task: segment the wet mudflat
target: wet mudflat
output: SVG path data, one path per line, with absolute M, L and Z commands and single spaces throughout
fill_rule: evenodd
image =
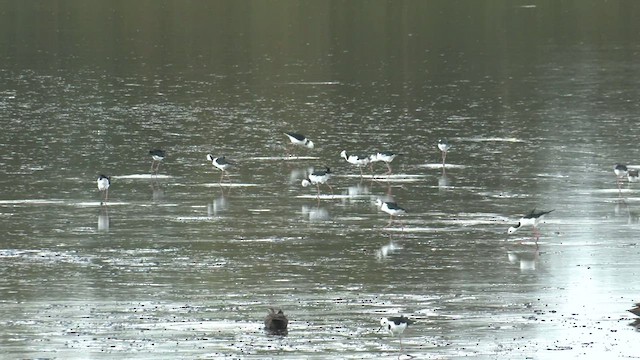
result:
M 614 163 L 638 164 L 636 150 L 637 80 L 640 68 L 632 55 L 639 46 L 620 40 L 606 43 L 538 44 L 532 57 L 520 58 L 514 48 L 506 52 L 511 61 L 500 66 L 475 47 L 431 53 L 434 44 L 407 56 L 404 65 L 347 48 L 314 49 L 309 56 L 278 47 L 276 52 L 254 44 L 263 57 L 225 67 L 201 55 L 195 63 L 166 63 L 149 54 L 139 56 L 147 62 L 118 68 L 82 61 L 82 54 L 54 67 L 7 56 L 8 66 L 0 70 L 3 130 L 0 134 L 0 225 L 4 233 L 0 242 L 0 347 L 5 358 L 82 358 L 256 358 L 324 359 L 409 358 L 631 358 L 640 353 L 632 314 L 627 312 L 640 298 L 637 231 L 640 224 L 640 183 L 615 182 Z M 378 162 L 363 174 L 339 156 L 341 150 L 358 153 L 389 150 L 404 154 L 393 161 L 393 175 L 383 176 L 387 168 Z M 528 228 L 507 237 L 507 228 L 533 209 L 556 210 L 544 219 L 537 244 Z M 262 322 L 269 306 L 281 307 L 290 318 L 288 336 L 267 336 Z M 400 340 L 379 329 L 380 317 L 403 314 L 416 321 Z M 285 131 L 300 131 L 314 140 L 315 149 L 297 149 L 294 157 L 287 157 Z M 300 186 L 311 171 L 331 167 L 333 195 L 328 187 Z M 238 163 L 220 185 L 220 173 L 206 159 L 206 154 L 225 155 Z M 375 206 L 376 199 L 396 201 L 409 212 L 395 223 Z M 109 201 L 102 207 L 94 179 L 102 172 L 112 176 Z M 149 174 L 151 148 L 163 148 L 168 154 L 156 177 Z M 437 141 L 445 136 L 453 146 L 443 172 Z M 424 29 L 415 28 L 408 38 L 422 38 Z M 130 63 L 123 54 L 113 64 Z

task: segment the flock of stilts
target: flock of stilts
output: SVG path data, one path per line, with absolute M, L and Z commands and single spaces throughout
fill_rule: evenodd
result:
M 387 172 L 382 175 L 390 175 L 392 172 L 391 163 L 394 159 L 402 154 L 387 151 L 377 152 L 367 156 L 350 154 L 343 150 L 340 155 L 348 162 L 358 167 L 362 176 L 364 167 L 369 166 L 373 174 L 373 164 L 377 162 L 384 162 L 387 168 Z M 329 183 L 332 173 L 330 168 L 313 171 L 300 183 L 304 188 L 313 185 L 317 187 L 317 198 L 320 199 L 320 185 L 327 185 L 333 196 L 333 189 Z M 206 159 L 211 162 L 213 166 L 221 171 L 220 184 L 224 180 L 225 174 L 230 182 L 231 180 L 227 171 L 237 164 L 234 161 L 226 158 L 225 156 L 215 157 L 211 154 L 207 154 Z M 393 221 L 395 217 L 406 214 L 406 210 L 394 202 L 388 202 L 378 199 L 376 203 L 380 210 L 389 214 L 389 226 Z M 298 146 L 313 149 L 315 143 L 301 134 L 288 132 L 284 133 L 290 141 L 287 147 L 287 156 L 290 156 L 290 147 Z M 100 174 L 97 180 L 97 186 L 99 191 L 103 193 L 101 204 L 106 204 L 108 199 L 108 191 L 111 184 L 111 178 L 105 174 Z M 149 151 L 149 155 L 152 157 L 151 174 L 157 174 L 161 163 L 166 157 L 165 150 L 155 149 Z M 438 143 L 438 147 L 442 153 L 442 163 L 444 170 L 446 155 L 450 148 L 450 146 L 446 139 L 440 139 Z
M 347 162 L 359 168 L 362 177 L 365 169 L 368 165 L 373 177 L 373 164 L 377 162 L 384 162 L 388 171 L 382 175 L 388 175 L 392 174 L 391 162 L 401 154 L 388 151 L 377 152 L 369 155 L 363 155 L 351 154 L 344 150 L 340 154 Z M 283 335 L 287 334 L 288 319 L 281 309 L 270 308 L 265 320 L 265 330 L 272 334 Z M 380 320 L 381 327 L 389 331 L 392 335 L 400 337 L 400 346 L 402 350 L 402 333 L 413 321 L 404 316 L 386 317 Z M 320 199 L 320 185 L 327 185 L 333 195 L 333 189 L 328 182 L 332 175 L 330 168 L 313 171 L 300 183 L 304 187 L 315 185 L 317 189 L 317 198 Z M 518 224 L 509 228 L 506 234 L 512 234 L 522 227 L 531 227 L 536 237 L 536 244 L 538 239 L 537 225 L 544 216 L 552 212 L 554 210 L 537 212 L 534 210 L 522 217 Z M 237 163 L 223 156 L 215 157 L 211 154 L 207 154 L 206 158 L 213 166 L 221 171 L 220 184 L 224 180 L 225 174 L 230 179 L 227 171 Z M 377 199 L 376 204 L 380 210 L 390 215 L 389 224 L 393 221 L 394 217 L 404 215 L 407 211 L 394 202 L 388 202 Z M 296 133 L 285 133 L 290 142 L 287 146 L 287 156 L 290 156 L 290 148 L 297 146 L 313 149 L 314 143 L 303 135 Z M 150 172 L 157 175 L 160 165 L 166 156 L 165 150 L 156 149 L 148 151 L 152 160 Z M 97 186 L 99 191 L 103 192 L 103 198 L 101 204 L 106 204 L 108 197 L 108 191 L 111 184 L 110 177 L 102 174 L 97 178 Z M 629 181 L 638 181 L 638 170 L 629 170 L 623 165 L 616 165 L 615 172 L 618 178 L 623 174 L 629 176 Z M 439 139 L 437 146 L 442 156 L 442 166 L 444 171 L 447 152 L 450 150 L 451 146 L 446 139 Z

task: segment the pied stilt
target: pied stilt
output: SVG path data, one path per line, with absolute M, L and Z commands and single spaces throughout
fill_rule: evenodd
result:
M 317 196 L 319 199 L 320 191 L 320 184 L 326 184 L 330 189 L 333 196 L 333 190 L 330 184 L 328 184 L 328 180 L 330 179 L 332 174 L 330 168 L 326 168 L 326 170 L 321 170 L 315 171 L 308 175 L 308 178 L 302 180 L 302 186 L 307 187 L 311 185 L 316 185 L 317 189 Z
M 104 194 L 103 196 L 103 200 L 101 201 L 101 205 L 107 201 L 108 197 L 108 190 L 110 186 L 110 177 L 106 176 L 107 175 L 100 174 L 97 180 L 97 184 L 98 190 Z
M 393 202 L 386 202 L 381 200 L 377 198 L 376 203 L 380 210 L 390 215 L 389 222 L 387 226 L 391 225 L 394 219 L 394 217 L 401 216 L 406 214 L 406 210 L 398 205 L 397 203 Z M 401 221 L 401 225 L 403 225 L 402 223 Z
M 161 163 L 164 159 L 166 155 L 165 150 L 155 149 L 154 150 L 150 150 L 149 153 L 152 157 L 151 172 L 157 174 Z M 154 167 L 155 164 L 155 169 Z
M 626 165 L 620 164 L 616 164 L 614 167 L 614 172 L 616 176 L 616 183 L 618 187 L 619 191 L 620 195 L 621 193 L 621 178 L 627 176 L 628 172 L 628 169 Z
M 627 175 L 628 171 L 628 167 L 626 165 L 620 164 L 616 164 L 614 167 L 614 172 L 617 178 L 623 177 Z
M 361 156 L 353 154 L 348 154 L 344 149 L 340 154 L 342 158 L 343 158 L 348 162 L 353 165 L 357 166 L 360 170 L 361 174 L 361 178 L 363 175 L 363 167 L 364 167 L 370 163 L 370 157 L 366 156 Z
M 380 323 L 382 328 L 387 329 L 392 336 L 398 336 L 400 341 L 400 348 L 402 351 L 402 336 L 407 327 L 416 322 L 404 316 L 400 316 L 398 317 L 391 317 L 381 318 Z
M 388 151 L 384 151 L 382 152 L 377 152 L 369 157 L 369 158 L 371 165 L 371 167 L 374 162 L 378 162 L 380 161 L 385 162 L 386 165 L 388 170 L 384 175 L 388 175 L 392 173 L 392 170 L 390 164 L 397 156 L 402 156 L 402 154 L 395 153 Z
M 289 147 L 290 145 L 291 147 L 296 146 L 306 147 L 310 149 L 314 149 L 314 143 L 303 135 L 298 133 L 285 132 L 284 134 L 289 138 L 290 142 L 291 143 L 287 147 L 287 153 L 289 156 Z
M 235 162 L 225 158 L 225 156 L 217 157 L 214 158 L 212 154 L 207 154 L 207 160 L 211 161 L 212 165 L 218 169 L 222 171 L 221 177 L 219 182 L 222 183 L 225 174 L 226 174 L 229 180 L 230 182 L 231 180 L 227 170 L 236 164 Z
M 627 173 L 627 177 L 629 182 L 637 182 L 640 180 L 639 177 L 639 170 L 629 169 Z
M 447 140 L 443 138 L 438 140 L 438 145 L 437 145 L 442 154 L 442 163 L 443 169 L 445 166 L 445 162 L 447 153 L 451 147 Z
M 513 234 L 518 230 L 523 227 L 531 227 L 534 234 L 536 238 L 536 243 L 539 238 L 539 233 L 537 229 L 537 226 L 544 216 L 550 213 L 555 210 L 543 211 L 537 212 L 534 208 L 530 213 L 522 217 L 519 221 L 517 225 L 508 228 L 507 234 Z

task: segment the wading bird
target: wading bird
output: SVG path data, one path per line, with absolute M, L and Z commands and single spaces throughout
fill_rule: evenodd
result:
M 397 203 L 393 202 L 385 202 L 380 199 L 376 199 L 376 203 L 380 210 L 390 215 L 389 222 L 387 226 L 391 225 L 394 219 L 394 217 L 401 216 L 406 214 L 406 210 L 398 205 Z M 401 224 L 403 226 L 402 222 L 398 220 Z
M 149 153 L 152 158 L 151 171 L 152 175 L 153 173 L 157 174 L 161 163 L 164 159 L 166 155 L 165 150 L 155 149 L 154 150 L 150 150 Z
M 404 316 L 400 316 L 398 317 L 391 317 L 381 318 L 380 323 L 382 328 L 384 328 L 388 330 L 390 334 L 394 336 L 398 336 L 400 341 L 400 348 L 402 351 L 402 337 L 403 333 L 407 327 L 415 322 L 411 320 Z
M 622 164 L 616 164 L 614 167 L 614 172 L 616 176 L 616 181 L 619 186 L 620 180 L 620 178 L 627 176 L 628 172 L 628 169 L 626 165 Z
M 302 180 L 302 186 L 307 187 L 311 185 L 316 185 L 317 189 L 317 196 L 319 199 L 320 193 L 320 184 L 326 184 L 330 189 L 333 196 L 333 189 L 329 183 L 328 185 L 328 181 L 331 177 L 331 172 L 330 168 L 326 168 L 326 170 L 321 170 L 315 171 L 308 175 L 308 178 Z
M 392 173 L 392 170 L 390 164 L 397 156 L 401 156 L 402 154 L 395 153 L 388 151 L 384 151 L 382 152 L 377 152 L 374 154 L 370 155 L 369 159 L 371 164 L 371 169 L 373 172 L 372 164 L 375 162 L 381 162 L 379 161 L 385 162 L 388 171 L 383 175 L 388 175 Z
M 361 178 L 363 175 L 363 167 L 364 167 L 370 163 L 370 157 L 366 156 L 361 156 L 353 154 L 348 154 L 344 149 L 340 154 L 342 158 L 343 158 L 348 162 L 353 165 L 357 166 L 360 170 L 361 174 Z
M 303 135 L 298 133 L 285 132 L 284 134 L 289 138 L 290 142 L 289 146 L 288 145 L 287 148 L 287 155 L 289 155 L 289 147 L 290 145 L 292 147 L 296 146 L 305 147 L 311 149 L 315 148 L 314 147 L 314 143 Z
M 234 161 L 229 160 L 224 157 L 226 156 L 216 157 L 214 158 L 212 154 L 207 154 L 207 158 L 210 162 L 211 160 L 212 165 L 218 169 L 222 171 L 221 177 L 219 182 L 222 183 L 225 173 L 229 179 L 229 183 L 231 180 L 227 170 L 236 164 Z
M 106 202 L 108 198 L 108 190 L 110 186 L 110 177 L 102 174 L 98 176 L 97 183 L 98 190 L 104 194 L 103 196 L 103 200 L 101 201 L 101 205 L 106 203 Z
M 438 140 L 438 145 L 437 145 L 442 154 L 442 162 L 443 170 L 445 167 L 446 157 L 447 153 L 451 147 L 447 140 L 443 138 Z
M 507 232 L 509 234 L 513 234 L 522 227 L 531 227 L 535 237 L 536 237 L 536 243 L 539 238 L 539 233 L 537 229 L 538 223 L 542 220 L 544 216 L 550 213 L 555 210 L 536 212 L 534 208 L 530 213 L 524 216 L 519 220 L 518 224 L 509 228 Z

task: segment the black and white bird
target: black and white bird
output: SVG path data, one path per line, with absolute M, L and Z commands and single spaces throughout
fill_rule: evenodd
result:
M 98 177 L 97 182 L 97 186 L 99 191 L 103 193 L 103 199 L 100 204 L 106 203 L 106 202 L 108 198 L 108 190 L 110 186 L 110 177 L 106 176 L 107 175 L 100 174 Z
M 229 179 L 230 182 L 231 180 L 228 174 L 228 170 L 236 164 L 234 161 L 225 158 L 225 156 L 217 157 L 214 158 L 212 154 L 207 154 L 207 160 L 211 161 L 212 165 L 218 169 L 221 170 L 222 174 L 221 173 L 220 183 L 222 183 L 225 173 Z
M 443 169 L 445 166 L 445 162 L 447 153 L 451 147 L 447 140 L 443 138 L 438 140 L 438 147 L 441 152 L 442 156 L 442 163 Z
M 307 187 L 314 184 L 317 188 L 318 199 L 320 195 L 320 184 L 326 184 L 330 189 L 333 196 L 333 189 L 329 183 L 328 185 L 328 180 L 330 179 L 332 174 L 330 168 L 326 168 L 326 170 L 321 170 L 315 171 L 308 175 L 306 179 L 302 180 L 302 186 Z
M 388 151 L 384 151 L 382 152 L 377 152 L 374 154 L 370 155 L 369 159 L 371 164 L 371 167 L 374 162 L 381 162 L 379 161 L 385 162 L 388 171 L 384 175 L 388 175 L 392 173 L 392 170 L 390 164 L 397 156 L 401 156 L 403 154 L 400 154 Z
M 284 134 L 289 138 L 291 147 L 296 146 L 305 147 L 311 149 L 315 148 L 314 147 L 314 143 L 303 135 L 298 133 L 285 132 Z M 289 146 L 287 146 L 287 152 L 289 152 Z
M 629 182 L 636 182 L 640 181 L 639 175 L 639 171 L 636 169 L 629 169 L 627 173 L 627 178 Z
M 542 219 L 548 214 L 555 210 L 553 210 L 536 212 L 534 208 L 530 213 L 522 217 L 519 221 L 517 225 L 510 227 L 507 232 L 509 234 L 513 234 L 518 230 L 523 227 L 531 227 L 536 237 L 536 242 L 539 237 L 539 232 L 538 234 L 537 226 Z
M 614 172 L 617 178 L 621 178 L 622 177 L 627 176 L 628 171 L 628 167 L 626 165 L 620 164 L 616 164 L 614 167 Z
M 370 162 L 370 156 L 364 156 L 352 154 L 348 154 L 344 149 L 340 154 L 342 158 L 343 158 L 348 162 L 353 165 L 357 166 L 360 170 L 361 174 L 361 178 L 363 174 L 363 167 L 367 166 Z
M 269 311 L 264 321 L 265 326 L 265 330 L 272 335 L 286 335 L 288 330 L 287 329 L 289 320 L 288 319 L 281 309 L 269 308 Z
M 166 155 L 165 150 L 155 149 L 154 150 L 150 150 L 149 153 L 152 157 L 151 172 L 157 174 L 161 163 L 164 159 Z
M 414 321 L 402 315 L 398 317 L 384 317 L 380 319 L 381 328 L 385 328 L 393 336 L 398 336 L 400 340 L 400 347 L 402 351 L 402 336 L 404 332 L 408 326 L 415 323 Z
M 376 199 L 376 204 L 380 209 L 382 211 L 390 215 L 389 222 L 387 226 L 391 225 L 395 217 L 401 216 L 406 214 L 406 210 L 398 205 L 397 203 L 393 202 L 385 202 L 380 199 Z

